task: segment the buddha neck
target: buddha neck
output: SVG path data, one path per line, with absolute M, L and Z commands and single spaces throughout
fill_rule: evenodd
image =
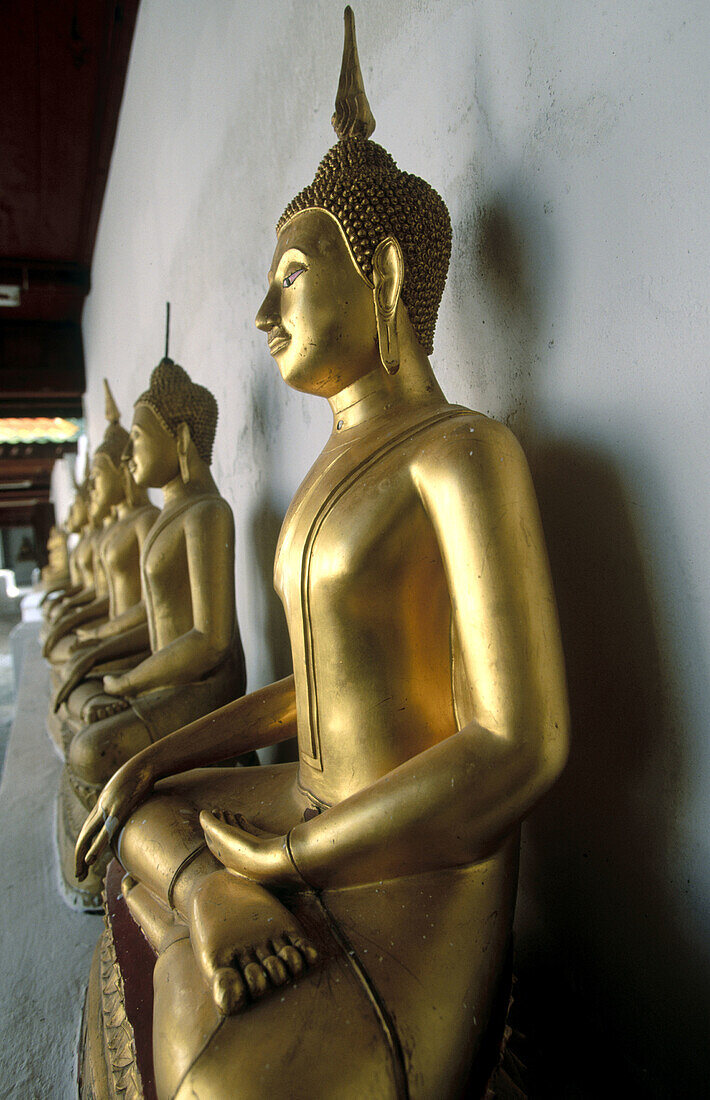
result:
M 165 485 L 161 487 L 164 497 L 164 508 L 177 505 L 193 497 L 209 495 L 219 495 L 219 492 L 208 468 L 204 462 L 197 460 L 191 464 L 190 481 L 186 485 L 179 474 Z
M 137 487 L 133 489 L 132 499 L 127 498 L 120 502 L 116 507 L 116 517 L 121 520 L 128 517 L 133 513 L 142 509 L 150 505 L 150 501 L 147 494 L 144 490 L 139 490 Z
M 400 367 L 396 374 L 390 376 L 381 365 L 369 371 L 329 399 L 333 415 L 333 428 L 331 440 L 339 442 L 345 432 L 358 426 L 366 426 L 384 415 L 390 416 L 410 410 L 438 405 L 446 400 L 433 373 L 430 362 L 411 332 L 408 324 L 401 326 L 400 347 Z

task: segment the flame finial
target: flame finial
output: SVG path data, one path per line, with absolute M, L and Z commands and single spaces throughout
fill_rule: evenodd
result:
M 370 109 L 364 87 L 357 48 L 353 9 L 348 5 L 344 12 L 345 29 L 343 55 L 340 78 L 335 103 L 335 111 L 332 117 L 332 124 L 339 139 L 351 137 L 369 138 L 375 130 L 375 120 Z
M 110 424 L 118 424 L 120 419 L 120 413 L 116 404 L 109 386 L 108 380 L 104 378 L 105 408 L 105 415 Z

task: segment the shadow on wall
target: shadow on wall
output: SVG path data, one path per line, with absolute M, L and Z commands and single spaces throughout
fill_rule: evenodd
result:
M 252 545 L 259 572 L 259 585 L 264 594 L 265 603 L 263 643 L 268 651 L 268 656 L 275 680 L 288 676 L 292 670 L 290 643 L 284 610 L 273 586 L 273 572 L 276 547 L 284 515 L 267 496 L 263 496 L 251 516 Z
M 512 399 L 509 421 L 526 446 L 539 499 L 559 608 L 568 674 L 572 723 L 571 755 L 565 774 L 527 823 L 518 923 L 519 1027 L 529 1035 L 532 1097 L 595 1098 L 604 1095 L 683 1097 L 703 1095 L 707 1087 L 710 975 L 702 944 L 692 943 L 683 924 L 684 882 L 677 871 L 676 825 L 688 804 L 692 765 L 678 686 L 670 678 L 682 659 L 669 646 L 654 613 L 637 532 L 623 484 L 610 458 L 573 442 L 543 437 L 535 421 L 535 379 L 545 362 L 539 336 L 544 330 L 544 294 L 554 282 L 553 249 L 540 239 L 539 221 L 527 236 L 515 198 L 498 195 L 480 216 L 475 258 L 498 323 L 515 314 L 514 324 L 504 325 L 501 338 L 512 343 L 504 363 Z M 526 239 L 538 241 L 538 256 L 525 247 Z M 535 300 L 537 283 L 547 289 Z
M 255 560 L 264 606 L 262 620 L 263 631 L 261 642 L 266 648 L 268 661 L 274 681 L 290 675 L 292 671 L 291 649 L 285 614 L 273 582 L 274 561 L 278 539 L 284 515 L 267 490 L 260 494 L 258 505 L 253 509 L 250 519 L 252 552 Z M 254 462 L 261 475 L 263 485 L 269 487 L 274 483 L 271 473 L 272 461 L 268 446 L 266 432 L 262 430 L 254 436 Z M 293 739 L 261 752 L 261 758 L 264 763 L 283 763 L 297 760 L 297 742 Z M 265 391 L 266 383 L 257 382 L 252 393 L 252 417 L 255 424 L 262 423 L 269 396 Z

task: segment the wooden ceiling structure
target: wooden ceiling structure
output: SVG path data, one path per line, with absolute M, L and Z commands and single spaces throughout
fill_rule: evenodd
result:
M 0 28 L 0 417 L 81 416 L 85 377 L 81 323 L 84 300 L 90 289 L 91 260 L 110 163 L 139 0 L 3 0 Z M 28 448 L 4 448 L 0 458 L 0 527 L 30 514 L 41 497 L 49 510 L 49 477 L 57 449 L 42 447 L 43 453 Z M 26 486 L 12 490 L 13 481 Z M 34 521 L 38 539 L 44 538 Z

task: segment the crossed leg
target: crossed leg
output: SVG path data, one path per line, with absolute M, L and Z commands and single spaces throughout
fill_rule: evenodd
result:
M 201 808 L 241 812 L 259 828 L 276 833 L 286 832 L 302 818 L 305 801 L 295 786 L 295 765 L 229 769 L 202 769 L 157 784 L 155 794 L 128 821 L 118 841 L 118 857 L 128 873 L 123 892 L 131 913 L 159 954 L 177 940 L 189 934 L 196 962 L 213 995 L 215 1006 L 223 1015 L 232 1015 L 250 1002 L 300 976 L 318 960 L 315 949 L 288 908 L 263 886 L 229 874 L 208 850 L 198 821 Z

